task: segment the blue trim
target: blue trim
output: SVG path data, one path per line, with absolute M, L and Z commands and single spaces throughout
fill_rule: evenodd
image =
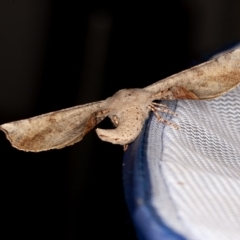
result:
M 136 230 L 139 239 L 142 240 L 185 240 L 185 238 L 174 231 L 165 224 L 161 218 L 156 212 L 151 204 L 151 189 L 150 174 L 148 166 L 147 152 L 148 144 L 148 135 L 150 126 L 151 116 L 146 122 L 144 127 L 141 132 L 141 133 L 135 141 L 129 145 L 129 147 L 124 156 L 123 177 L 124 188 L 125 192 L 125 196 Z M 240 43 L 239 42 L 226 47 L 228 48 L 221 49 L 223 50 L 232 49 L 237 47 Z M 210 56 L 208 55 L 204 60 L 208 60 Z M 161 130 L 164 131 L 164 128 Z
M 141 133 L 135 141 L 129 145 L 128 149 L 124 155 L 123 178 L 124 187 L 126 200 L 135 226 L 138 237 L 141 240 L 184 240 L 186 239 L 171 229 L 162 221 L 161 216 L 158 216 L 154 210 L 151 204 L 151 188 L 150 181 L 147 158 L 146 154 L 149 124 L 151 120 L 147 120 L 145 125 Z

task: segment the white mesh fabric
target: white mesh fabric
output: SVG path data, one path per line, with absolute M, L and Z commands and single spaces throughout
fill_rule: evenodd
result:
M 149 170 L 151 173 L 152 197 L 152 204 L 158 213 L 164 220 L 168 226 L 188 239 L 201 240 L 219 240 L 240 239 L 240 87 L 239 87 L 218 98 L 213 100 L 203 101 L 178 101 L 176 111 L 179 116 L 170 120 L 180 126 L 180 130 L 176 130 L 169 126 L 158 123 L 154 117 L 152 119 L 148 142 L 148 156 Z M 162 136 L 155 132 L 164 127 Z

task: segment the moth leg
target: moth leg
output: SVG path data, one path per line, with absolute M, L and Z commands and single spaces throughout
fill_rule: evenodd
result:
M 117 127 L 119 124 L 119 120 L 117 116 L 115 114 L 112 118 L 112 121 L 115 127 Z
M 124 144 L 126 145 L 123 145 L 123 151 L 126 151 L 128 148 L 128 144 Z
M 158 110 L 162 112 L 164 112 L 172 114 L 176 116 L 177 116 L 176 113 L 172 112 L 166 105 L 165 107 L 161 106 L 161 107 L 162 108 L 154 106 L 157 105 L 152 103 L 147 107 L 154 113 L 154 114 L 159 122 L 161 122 L 167 125 L 169 125 L 176 129 L 179 129 L 179 126 L 163 118 L 162 117 L 157 111 Z M 159 106 L 158 103 L 157 106 Z
M 108 116 L 111 120 L 112 124 L 113 122 L 114 127 L 117 127 L 119 124 L 119 118 L 115 115 L 110 115 L 112 116 Z
M 171 111 L 167 105 L 162 104 L 154 102 L 153 102 L 149 105 L 154 108 L 155 108 L 155 109 L 160 111 L 162 112 L 169 113 L 175 116 L 178 116 L 178 114 L 177 114 L 173 111 Z

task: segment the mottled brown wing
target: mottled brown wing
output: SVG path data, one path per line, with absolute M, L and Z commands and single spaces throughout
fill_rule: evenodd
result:
M 73 144 L 81 140 L 87 132 L 88 132 L 105 117 L 108 111 L 103 109 L 105 101 L 100 101 L 98 102 L 78 106 L 58 111 L 45 114 L 31 118 L 23 120 L 7 123 L 0 126 L 0 129 L 5 132 L 7 138 L 11 142 L 12 146 L 20 150 L 36 152 L 52 149 L 59 149 Z
M 186 97 L 182 93 L 180 98 L 176 93 L 175 95 L 176 99 L 187 99 L 191 98 L 188 93 L 192 93 L 198 97 L 198 99 L 210 99 L 219 96 L 228 91 L 236 87 L 240 82 L 240 49 L 237 49 L 222 55 L 219 57 L 194 67 L 171 76 L 146 87 L 144 89 L 149 91 L 156 95 L 173 87 L 180 87 L 177 89 L 182 89 L 182 92 L 186 91 Z

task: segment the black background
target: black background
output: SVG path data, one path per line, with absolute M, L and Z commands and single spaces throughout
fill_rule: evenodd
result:
M 226 0 L 210 1 L 206 0 L 160 1 L 154 4 L 126 3 L 122 1 L 109 3 L 103 1 L 95 2 L 44 0 L 1 0 L 0 8 L 0 124 L 76 105 L 107 98 L 119 89 L 128 88 L 144 87 L 160 79 L 189 67 L 196 61 L 219 49 L 240 39 L 240 0 L 230 1 Z M 38 153 L 26 153 L 12 148 L 2 132 L 0 136 L 1 182 L 1 207 L 2 235 L 10 238 L 18 236 L 27 239 L 92 239 L 96 237 L 106 239 L 136 239 L 134 229 L 125 202 L 122 183 L 122 163 L 123 147 L 101 142 L 93 130 L 80 143 L 64 149 Z M 104 121 L 100 127 L 110 127 L 109 121 Z

